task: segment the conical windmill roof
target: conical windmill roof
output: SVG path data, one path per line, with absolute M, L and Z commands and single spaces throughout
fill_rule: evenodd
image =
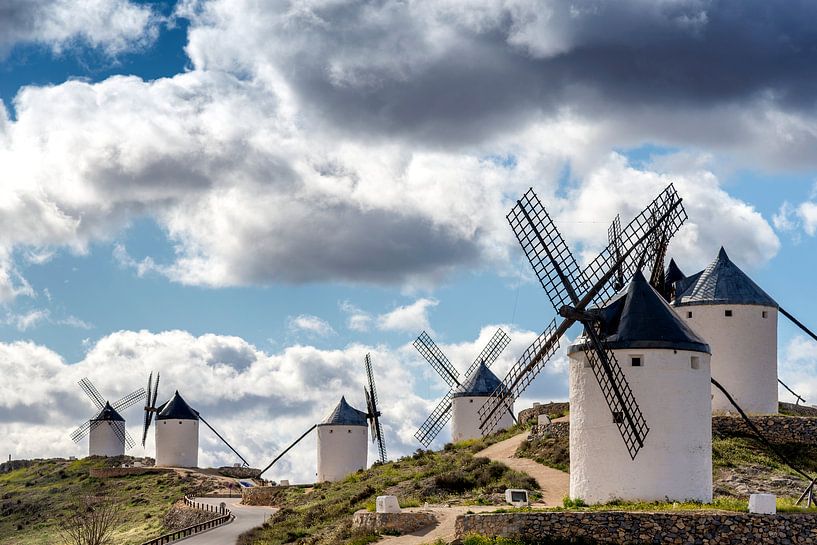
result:
M 706 269 L 678 284 L 675 306 L 707 304 L 720 304 L 753 305 L 775 307 L 779 305 L 736 265 L 731 261 L 722 246 L 716 259 Z
M 665 272 L 665 289 L 672 287 L 675 282 L 684 280 L 686 277 L 684 273 L 680 269 L 677 265 L 673 258 L 671 259 L 667 268 Z
M 98 421 L 119 421 L 124 422 L 125 420 L 110 404 L 108 401 L 106 404 L 97 416 L 91 420 Z
M 467 380 L 463 383 L 453 392 L 452 397 L 486 397 L 490 396 L 495 392 L 497 388 L 504 388 L 504 384 L 482 361 Z
M 199 420 L 199 416 L 198 412 L 191 408 L 177 390 L 171 399 L 161 406 L 158 410 L 156 420 Z
M 360 411 L 349 405 L 344 396 L 326 419 L 318 425 L 320 426 L 329 425 L 340 425 L 367 426 L 367 413 Z
M 612 298 L 599 312 L 602 324 L 601 328 L 602 338 L 610 349 L 630 348 L 653 348 L 696 351 L 710 353 L 709 345 L 681 319 L 657 291 L 652 288 L 639 270 L 625 291 Z M 568 348 L 571 353 L 584 350 L 587 344 L 581 341 Z

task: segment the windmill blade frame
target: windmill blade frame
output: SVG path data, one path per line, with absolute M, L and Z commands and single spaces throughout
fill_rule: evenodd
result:
M 112 404 L 112 408 L 118 412 L 122 410 L 126 409 L 132 406 L 146 397 L 146 392 L 144 388 L 140 388 L 123 397 L 114 403 Z
M 157 411 L 156 402 L 158 394 L 158 388 L 160 376 L 159 372 L 156 373 L 155 383 L 151 384 L 153 377 L 152 371 L 149 376 L 146 397 L 146 406 L 143 408 L 145 413 L 144 418 L 142 440 L 142 446 L 145 446 L 148 432 L 153 419 L 153 415 Z
M 387 459 L 387 455 L 382 427 L 380 421 L 381 412 L 378 407 L 379 402 L 376 389 L 373 372 L 373 368 L 370 353 L 367 353 L 364 358 L 364 364 L 369 385 L 368 390 L 364 385 L 364 391 L 366 399 L 368 414 L 372 436 L 372 441 L 377 443 L 378 447 L 379 461 L 384 464 Z
M 459 373 L 444 354 L 424 330 L 413 343 L 413 345 L 450 387 L 459 386 Z
M 511 369 L 517 376 L 505 381 L 510 393 L 495 392 L 484 405 L 481 417 L 481 428 L 491 431 L 498 421 L 499 407 L 508 406 L 508 398 L 517 398 L 550 358 L 558 340 L 577 319 L 565 314 L 565 310 L 581 313 L 594 301 L 607 298 L 615 292 L 615 284 L 608 281 L 616 275 L 626 274 L 628 279 L 648 261 L 654 262 L 655 233 L 660 225 L 667 237 L 673 236 L 688 217 L 674 187 L 671 183 L 650 205 L 637 215 L 619 235 L 614 224 L 608 234 L 612 241 L 604 251 L 581 272 L 572 253 L 542 204 L 531 188 L 516 204 L 508 215 L 508 220 L 540 282 L 556 311 L 566 319 L 558 326 L 550 339 L 542 342 L 539 352 L 531 356 L 527 351 L 521 360 L 525 364 Z M 617 362 L 600 349 L 599 343 L 593 343 L 603 375 L 596 375 L 612 413 L 630 410 L 634 411 L 623 416 L 629 431 L 621 434 L 633 457 L 633 445 L 643 444 L 644 430 L 648 430 L 635 400 L 630 398 L 629 385 L 620 381 L 623 377 Z M 583 319 L 587 330 L 592 330 L 593 324 Z
M 449 390 L 426 419 L 414 435 L 417 440 L 427 448 L 452 416 L 452 390 Z
M 86 376 L 77 382 L 80 387 L 97 407 L 98 410 L 101 410 L 105 407 L 106 401 L 101 395 L 97 389 Z
M 73 441 L 77 443 L 85 437 L 89 432 L 93 426 L 96 421 L 88 420 L 77 428 L 70 436 Z
M 468 379 L 471 375 L 482 361 L 489 368 L 501 354 L 510 342 L 510 338 L 500 327 L 492 337 L 471 365 L 466 371 L 465 376 Z

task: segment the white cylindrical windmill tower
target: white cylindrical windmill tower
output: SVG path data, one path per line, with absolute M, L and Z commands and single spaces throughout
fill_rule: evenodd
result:
M 198 412 L 191 408 L 177 390 L 171 399 L 157 410 L 155 426 L 156 458 L 155 465 L 162 467 L 198 467 L 199 419 Z
M 587 340 L 583 336 L 569 348 L 570 368 L 570 497 L 592 504 L 605 503 L 617 499 L 630 501 L 685 500 L 712 502 L 711 424 L 709 348 L 705 341 L 680 319 L 669 305 L 638 272 L 628 287 L 608 302 L 600 311 L 600 338 L 615 356 L 649 427 L 643 446 L 633 460 L 616 424 L 627 416 L 622 413 L 612 414 L 586 356 Z
M 778 304 L 729 259 L 722 247 L 717 257 L 706 269 L 692 276 L 676 282 L 675 310 L 681 318 L 705 338 L 712 351 L 711 376 L 721 383 L 745 412 L 757 414 L 774 414 L 778 412 L 777 339 Z M 713 387 L 712 409 L 716 412 L 735 412 L 734 407 L 720 391 Z
M 104 407 L 97 416 L 92 419 L 89 436 L 89 456 L 102 456 L 111 457 L 124 455 L 125 447 L 125 420 L 107 401 Z
M 483 437 L 480 426 L 479 410 L 488 398 L 499 388 L 504 388 L 504 384 L 482 361 L 467 380 L 452 393 L 452 441 L 456 442 Z M 511 411 L 505 412 L 493 431 L 498 431 L 511 427 L 514 423 Z
M 317 482 L 341 480 L 350 474 L 367 467 L 368 440 L 368 433 L 367 414 L 354 408 L 342 397 L 339 403 L 328 417 L 321 423 L 317 425 Z

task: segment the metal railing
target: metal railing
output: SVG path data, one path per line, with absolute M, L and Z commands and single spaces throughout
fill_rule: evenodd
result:
M 191 498 L 185 495 L 184 503 L 192 508 L 216 514 L 217 516 L 207 521 L 169 533 L 160 536 L 144 543 L 141 545 L 164 545 L 220 526 L 232 522 L 235 517 L 229 509 L 218 507 L 213 505 L 196 502 Z

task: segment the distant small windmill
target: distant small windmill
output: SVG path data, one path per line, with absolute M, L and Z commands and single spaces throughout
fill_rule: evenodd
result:
M 90 433 L 89 442 L 89 456 L 119 456 L 124 454 L 126 448 L 134 447 L 134 442 L 125 428 L 125 421 L 120 412 L 142 400 L 145 396 L 145 390 L 141 388 L 122 398 L 112 404 L 103 398 L 97 389 L 88 378 L 83 378 L 78 383 L 81 388 L 100 412 L 75 430 L 71 435 L 73 441 L 78 442 Z
M 657 267 L 663 268 L 663 249 L 687 218 L 675 187 L 671 184 L 622 230 L 617 227 L 617 220 L 609 232 L 611 244 L 584 269 L 580 269 L 572 253 L 536 194 L 530 189 L 516 204 L 508 215 L 509 222 L 555 310 L 563 318 L 559 324 L 554 320 L 524 353 L 507 374 L 502 388 L 498 388 L 479 411 L 482 431 L 487 433 L 495 429 L 505 412 L 541 371 L 559 347 L 559 340 L 574 323 L 581 322 L 588 330 L 593 330 L 593 320 L 587 311 L 591 307 L 607 300 L 633 278 L 634 274 L 645 267 L 652 271 Z M 618 428 L 632 458 L 636 456 L 648 431 L 646 423 L 615 358 L 605 350 L 598 337 L 593 340 L 592 336 L 587 355 L 610 410 L 617 420 Z
M 317 450 L 317 474 L 319 482 L 338 480 L 353 472 L 366 467 L 368 452 L 366 436 L 367 421 L 372 435 L 372 442 L 377 442 L 378 458 L 381 463 L 386 461 L 387 455 L 383 431 L 380 420 L 381 414 L 372 368 L 371 355 L 367 353 L 364 360 L 368 386 L 363 386 L 367 405 L 367 412 L 360 411 L 349 405 L 344 396 L 329 416 L 320 423 L 314 424 L 278 455 L 260 472 L 259 476 L 267 471 L 311 432 L 318 427 Z
M 479 377 L 481 385 L 490 381 L 496 389 L 500 382 L 489 369 L 510 341 L 510 337 L 500 328 L 491 339 L 464 374 L 464 380 L 460 381 L 459 372 L 424 330 L 412 344 L 448 385 L 449 389 L 415 434 L 415 438 L 427 448 L 454 414 L 464 414 L 468 411 L 454 411 L 455 393 L 475 393 L 462 391 L 464 385 L 478 380 L 470 381 Z M 455 441 L 479 436 L 479 427 L 474 428 L 463 418 L 453 424 L 452 436 Z M 499 415 L 504 419 L 507 412 L 513 420 L 512 407 L 508 407 Z M 470 398 L 466 401 L 473 401 L 474 396 L 456 396 Z M 475 370 L 479 373 L 480 377 L 475 376 Z
M 155 417 L 155 431 L 156 465 L 168 467 L 196 467 L 198 463 L 198 446 L 199 440 L 198 425 L 199 421 L 205 424 L 242 462 L 245 467 L 250 466 L 245 458 L 194 409 L 184 400 L 177 389 L 171 399 L 161 405 L 156 405 L 160 375 L 157 371 L 155 381 L 153 383 L 153 372 L 149 375 L 143 428 L 142 445 L 145 445 L 149 428 Z

